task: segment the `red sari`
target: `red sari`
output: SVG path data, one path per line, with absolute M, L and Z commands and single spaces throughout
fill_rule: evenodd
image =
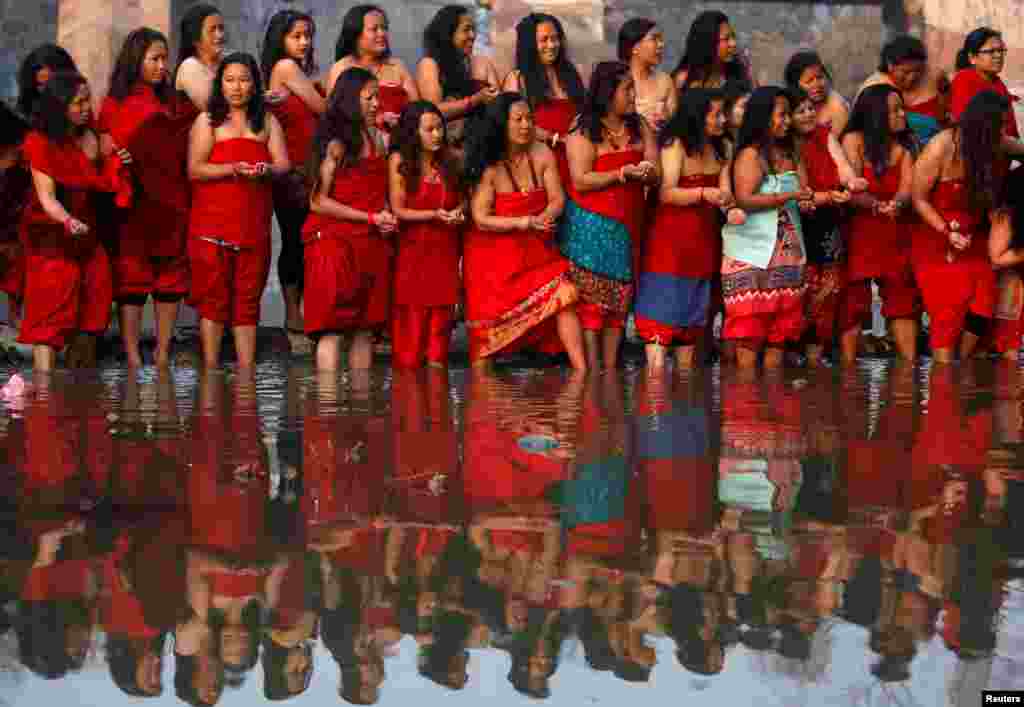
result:
M 577 106 L 570 98 L 552 98 L 539 103 L 534 109 L 534 119 L 536 127 L 561 136 L 554 150 L 557 161 L 561 183 L 566 190 L 571 182 L 565 145 L 565 139 L 578 112 Z
M 107 159 L 102 172 L 73 139 L 56 144 L 40 133 L 33 131 L 26 137 L 24 154 L 32 169 L 47 175 L 56 182 L 62 203 L 69 214 L 90 227 L 90 232 L 80 237 L 69 236 L 63 225 L 53 220 L 45 213 L 34 188 L 31 193 L 31 200 L 21 219 L 20 236 L 25 249 L 25 310 L 19 337 L 21 343 L 46 345 L 60 350 L 74 331 L 101 334 L 108 326 L 113 293 L 110 265 L 106 251 L 97 239 L 98 224 L 90 195 L 94 192 L 115 192 L 123 205 L 130 199 L 130 187 L 118 158 Z
M 189 216 L 189 185 L 185 169 L 188 147 L 187 137 L 180 128 L 171 106 L 160 101 L 150 85 L 139 83 L 123 101 L 105 97 L 100 114 L 100 130 L 110 134 L 116 146 L 129 150 L 133 158 L 131 170 L 139 186 L 132 208 L 120 214 L 116 254 L 112 261 L 116 297 L 155 295 L 180 298 L 188 292 L 188 265 L 185 248 Z
M 958 121 L 969 103 L 977 94 L 986 91 L 991 91 L 996 93 L 1010 101 L 1011 106 L 1005 117 L 1004 134 L 1014 138 L 1019 138 L 1020 134 L 1015 114 L 1013 108 L 1013 103 L 1020 99 L 1010 93 L 1005 83 L 997 75 L 992 81 L 986 80 L 975 68 L 966 68 L 956 72 L 951 83 L 950 114 L 953 121 Z
M 321 214 L 311 213 L 303 228 L 305 288 L 317 295 L 306 300 L 304 316 L 306 333 L 312 335 L 348 330 L 375 330 L 386 326 L 390 310 L 393 244 L 369 223 L 341 220 Z M 374 151 L 369 157 L 361 158 L 356 164 L 343 166 L 335 173 L 330 195 L 331 199 L 359 211 L 375 214 L 387 207 L 388 171 L 386 157 Z
M 396 367 L 419 367 L 424 361 L 447 364 L 453 319 L 454 307 L 460 300 L 461 288 L 459 273 L 459 260 L 461 253 L 461 227 L 433 220 L 428 222 L 409 222 L 400 225 L 394 268 L 394 287 L 392 295 L 392 326 L 393 362 Z M 454 209 L 460 203 L 460 195 L 450 180 L 443 179 L 436 181 L 420 180 L 417 191 L 408 193 L 406 208 L 415 210 Z
M 910 267 L 910 245 L 907 237 L 908 223 L 906 218 L 893 219 L 864 209 L 855 209 L 846 227 L 846 240 L 848 249 L 847 272 L 847 285 L 841 316 L 841 327 L 844 331 L 857 326 L 870 314 L 871 302 L 870 280 L 876 280 L 883 302 L 883 314 L 888 319 L 907 319 L 915 317 L 919 308 L 917 290 Z M 891 201 L 899 190 L 901 165 L 897 163 L 889 166 L 880 178 L 870 166 L 864 165 L 862 176 L 869 182 L 868 193 L 882 201 Z
M 400 116 L 409 101 L 409 97 L 404 87 L 400 84 L 380 82 L 378 86 L 378 124 L 381 129 L 388 130 L 388 124 L 384 121 L 388 115 Z
M 474 227 L 467 233 L 464 244 L 464 279 L 470 358 L 475 361 L 491 356 L 512 346 L 534 345 L 543 350 L 556 351 L 562 349 L 555 328 L 554 315 L 575 303 L 578 294 L 566 276 L 571 264 L 558 253 L 552 234 L 536 231 L 491 232 Z M 541 214 L 547 206 L 547 193 L 543 188 L 526 192 L 495 193 L 494 215 L 500 217 L 517 217 Z
M 188 252 L 192 275 L 190 302 L 203 319 L 231 326 L 254 326 L 259 323 L 260 301 L 270 269 L 272 200 L 270 182 L 230 177 L 192 183 L 192 206 L 190 218 Z M 208 159 L 211 164 L 229 164 L 241 161 L 251 163 L 270 162 L 270 153 L 266 142 L 249 138 L 234 138 L 216 142 Z
M 951 263 L 946 259 L 950 248 L 947 236 L 933 229 L 925 223 L 920 223 L 913 229 L 911 259 L 916 277 L 930 321 L 931 348 L 951 348 L 958 344 L 968 313 L 987 319 L 992 317 L 995 303 L 995 275 L 990 264 L 987 251 L 987 235 L 982 228 L 982 216 L 969 207 L 966 185 L 962 179 L 938 181 L 931 194 L 931 203 L 947 223 L 959 221 L 961 232 L 971 237 L 971 244 L 966 250 L 956 253 Z

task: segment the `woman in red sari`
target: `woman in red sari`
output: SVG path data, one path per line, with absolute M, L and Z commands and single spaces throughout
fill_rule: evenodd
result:
M 107 253 L 96 237 L 95 213 L 91 200 L 92 192 L 117 192 L 119 204 L 130 201 L 130 185 L 126 182 L 122 164 L 130 162 L 127 153 L 102 161 L 99 138 L 92 129 L 91 93 L 84 78 L 76 74 L 59 74 L 50 79 L 38 103 L 34 129 L 25 140 L 24 153 L 30 165 L 35 188 L 32 202 L 22 215 L 21 238 L 26 250 L 25 314 L 19 334 L 19 342 L 34 345 L 35 368 L 48 371 L 55 363 L 56 351 L 63 348 L 73 334 L 88 334 L 91 351 L 85 358 L 95 359 L 95 337 L 103 333 L 108 326 L 112 296 L 111 271 Z
M 225 59 L 218 70 L 208 112 L 198 117 L 192 130 L 189 157 L 189 174 L 193 182 L 188 251 L 192 271 L 191 300 L 201 316 L 200 329 L 205 366 L 214 369 L 218 364 L 225 325 L 232 327 L 239 366 L 248 369 L 255 364 L 256 327 L 259 321 L 260 301 L 269 273 L 272 205 L 269 177 L 285 175 L 290 169 L 283 131 L 275 117 L 267 113 L 263 99 L 259 69 L 251 55 L 234 54 Z
M 472 195 L 472 212 L 475 226 L 466 236 L 464 244 L 464 279 L 470 358 L 474 365 L 485 365 L 492 356 L 513 346 L 531 345 L 542 349 L 557 350 L 560 343 L 568 352 L 573 368 L 585 369 L 579 323 L 574 306 L 578 292 L 568 278 L 570 263 L 559 254 L 554 242 L 555 225 L 564 205 L 564 195 L 558 176 L 556 159 L 549 148 L 535 142 L 533 118 L 527 101 L 518 93 L 504 93 L 498 98 L 468 142 L 465 178 L 477 186 Z
M 577 127 L 566 141 L 571 179 L 567 188 L 569 199 L 559 235 L 562 253 L 573 262 L 572 277 L 580 290 L 581 303 L 579 311 L 589 367 L 598 367 L 601 361 L 608 367 L 616 366 L 627 313 L 632 303 L 633 285 L 645 221 L 645 187 L 660 182 L 657 147 L 654 132 L 636 111 L 634 82 L 628 65 L 617 62 L 601 62 L 595 68 Z
M 898 91 L 891 86 L 883 84 L 866 88 L 860 96 L 842 139 L 843 150 L 855 172 L 868 181 L 867 189 L 851 198 L 854 211 L 846 230 L 848 247 L 847 284 L 840 320 L 842 357 L 845 363 L 853 364 L 856 360 L 863 323 L 870 314 L 871 300 L 870 280 L 877 281 L 884 306 L 883 314 L 890 323 L 898 352 L 904 360 L 912 362 L 916 359 L 917 319 L 919 309 L 917 289 L 910 268 L 905 209 L 909 205 L 916 141 L 908 126 L 902 100 Z
M 189 272 L 185 248 L 189 206 L 189 186 L 184 167 L 188 143 L 172 112 L 167 70 L 167 39 L 158 32 L 143 27 L 130 34 L 126 40 L 112 74 L 110 92 L 103 102 L 99 122 L 101 134 L 132 153 L 134 158 L 132 171 L 140 187 L 131 209 L 123 212 L 119 220 L 116 255 L 112 258 L 115 298 L 119 305 L 120 330 L 129 366 L 142 366 L 139 342 L 143 309 L 148 298 L 153 296 L 157 335 L 156 361 L 159 366 L 168 365 L 170 343 L 181 300 L 188 292 Z
M 388 183 L 387 162 L 380 132 L 375 128 L 378 105 L 378 84 L 371 72 L 355 67 L 342 74 L 332 92 L 330 104 L 315 138 L 309 173 L 315 176 L 311 200 L 311 214 L 303 227 L 305 282 L 318 295 L 305 303 L 305 330 L 316 342 L 316 363 L 320 369 L 335 370 L 340 364 L 342 333 L 353 334 L 347 353 L 350 369 L 366 369 L 372 365 L 374 333 L 386 326 L 390 312 L 392 240 L 398 221 L 388 207 Z
M 573 121 L 583 103 L 584 88 L 578 69 L 569 59 L 564 29 L 557 18 L 547 14 L 531 13 L 517 24 L 516 67 L 504 80 L 504 90 L 519 93 L 526 97 L 534 111 L 536 139 L 550 146 L 558 159 L 560 176 L 564 185 L 568 182 L 568 166 L 565 150 L 565 141 Z
M 461 252 L 461 225 L 464 221 L 465 202 L 458 179 L 458 169 L 447 141 L 445 120 L 435 105 L 418 100 L 404 110 L 395 130 L 389 162 L 389 189 L 391 205 L 401 224 L 397 241 L 391 321 L 394 367 L 414 368 L 421 366 L 424 360 L 431 366 L 446 367 L 456 305 L 461 295 L 459 264 Z
M 306 179 L 303 170 L 306 165 L 319 118 L 327 108 L 322 87 L 312 81 L 312 75 L 316 68 L 313 49 L 315 23 L 309 14 L 292 10 L 282 10 L 273 16 L 268 26 L 261 59 L 261 67 L 269 92 L 287 94 L 285 99 L 272 105 L 271 110 L 282 126 L 292 170 L 288 178 L 274 182 L 274 208 L 281 233 L 281 248 L 277 262 L 277 272 L 285 305 L 285 330 L 293 347 L 304 347 L 308 353 L 308 343 L 302 330 L 301 298 L 303 269 L 301 231 L 309 211 L 308 195 L 305 190 Z
M 915 208 L 922 222 L 913 230 L 911 259 L 930 322 L 931 344 L 935 362 L 952 363 L 958 350 L 962 358 L 970 358 L 980 337 L 987 333 L 995 306 L 996 283 L 989 257 L 986 236 L 980 228 L 1000 191 L 1002 176 L 996 166 L 1001 158 L 1001 144 L 1009 101 L 993 91 L 983 91 L 972 98 L 956 125 L 938 134 L 925 148 L 914 167 L 912 194 Z
M 379 107 L 376 119 L 376 126 L 388 132 L 396 124 L 402 111 L 407 104 L 420 98 L 416 83 L 404 63 L 399 58 L 392 56 L 389 41 L 389 21 L 383 9 L 373 4 L 363 4 L 351 8 L 345 15 L 336 48 L 336 61 L 328 75 L 326 87 L 329 95 L 333 90 L 337 79 L 347 70 L 354 67 L 364 68 L 372 73 L 378 82 L 378 93 Z
M 1003 127 L 1004 134 L 1009 137 L 1019 138 L 1020 134 L 1013 107 L 1016 97 L 1011 95 L 999 75 L 1005 64 L 1007 48 L 1001 33 L 990 28 L 981 27 L 968 34 L 965 38 L 963 47 L 958 53 L 956 63 L 957 71 L 953 78 L 950 93 L 950 115 L 953 121 L 959 121 L 963 113 L 973 97 L 982 91 L 992 91 L 1006 99 L 1009 103 Z
M 804 90 L 814 105 L 818 124 L 827 127 L 837 137 L 842 134 L 850 117 L 850 109 L 845 99 L 833 88 L 831 74 L 818 53 L 814 51 L 801 51 L 793 55 L 784 69 L 784 78 L 787 88 Z

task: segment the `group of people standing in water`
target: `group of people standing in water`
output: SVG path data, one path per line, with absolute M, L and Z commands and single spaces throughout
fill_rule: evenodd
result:
M 182 19 L 178 67 L 171 72 L 166 36 L 144 27 L 127 36 L 97 116 L 88 85 L 64 50 L 49 44 L 26 58 L 17 111 L 2 111 L 2 288 L 20 305 L 20 342 L 33 345 L 36 368 L 50 369 L 65 346 L 69 363 L 95 361 L 95 337 L 105 331 L 115 301 L 128 364 L 142 365 L 139 343 L 143 307 L 154 299 L 158 365 L 168 364 L 174 325 L 183 299 L 198 310 L 204 364 L 217 367 L 225 330 L 230 329 L 241 369 L 254 366 L 261 297 L 270 272 L 272 219 L 276 215 L 283 239 L 278 265 L 289 333 L 311 337 L 318 368 L 370 367 L 377 335 L 390 334 L 395 367 L 445 366 L 460 306 L 474 366 L 519 348 L 566 354 L 574 370 L 615 366 L 630 314 L 652 370 L 664 369 L 671 349 L 677 368 L 698 366 L 713 337 L 711 322 L 722 313 L 723 356 L 746 368 L 783 366 L 786 350 L 798 345 L 812 366 L 837 343 L 842 361 L 855 362 L 875 283 L 900 357 L 916 360 L 920 314 L 927 313 L 933 359 L 944 363 L 985 349 L 1015 358 L 1022 336 L 1021 207 L 1012 161 L 1024 152 L 1002 71 L 1007 49 L 1000 32 L 982 27 L 967 35 L 952 76 L 929 64 L 923 43 L 909 35 L 891 39 L 851 106 L 831 87 L 828 69 L 814 50 L 791 57 L 780 86 L 755 86 L 727 16 L 714 10 L 697 16 L 674 73 L 658 70 L 666 42 L 656 22 L 631 18 L 618 32 L 618 60 L 596 63 L 585 86 L 558 18 L 534 12 L 518 23 L 514 69 L 502 79 L 491 59 L 475 53 L 472 8 L 449 4 L 424 29 L 424 55 L 413 73 L 389 50 L 387 15 L 376 5 L 356 5 L 345 15 L 333 65 L 319 81 L 313 55 L 314 19 L 288 9 L 271 18 L 260 58 L 225 51 L 225 25 L 216 7 L 196 4 Z

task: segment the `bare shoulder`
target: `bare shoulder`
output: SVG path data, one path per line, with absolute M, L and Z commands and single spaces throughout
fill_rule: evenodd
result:
M 402 156 L 399 152 L 395 151 L 390 154 L 388 158 L 389 166 L 393 169 L 397 170 L 401 166 L 402 162 Z
M 335 162 L 339 161 L 344 157 L 345 151 L 344 144 L 339 140 L 333 139 L 328 144 L 325 154 L 327 160 L 335 161 Z
M 485 79 L 491 71 L 496 73 L 496 69 L 494 64 L 490 58 L 481 54 L 474 54 L 471 61 L 472 74 L 474 78 Z
M 530 151 L 530 156 L 539 164 L 555 164 L 555 157 L 553 152 L 546 144 L 535 142 Z

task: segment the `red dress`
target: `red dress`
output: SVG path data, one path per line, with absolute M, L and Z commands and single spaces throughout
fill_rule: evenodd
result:
M 300 97 L 293 93 L 289 93 L 288 98 L 281 103 L 271 106 L 271 111 L 280 123 L 284 134 L 289 160 L 293 168 L 302 168 L 308 160 L 318 124 L 318 114 L 307 105 Z
M 311 335 L 343 330 L 379 329 L 386 325 L 390 311 L 393 246 L 388 237 L 381 234 L 370 223 L 342 220 L 321 214 L 311 213 L 303 228 L 305 289 L 317 295 L 306 300 L 304 313 L 306 333 Z M 352 165 L 343 166 L 336 172 L 330 193 L 331 199 L 359 211 L 375 214 L 387 207 L 388 171 L 386 157 L 375 152 Z
M 453 309 L 460 299 L 459 259 L 461 254 L 461 227 L 434 220 L 428 222 L 409 222 L 401 224 L 398 236 L 394 270 L 394 289 L 392 295 L 392 328 L 393 362 L 396 367 L 419 367 L 424 361 L 447 364 L 453 319 Z M 428 181 L 421 179 L 417 190 L 407 194 L 406 208 L 415 210 L 454 209 L 460 203 L 460 195 L 449 180 Z
M 187 135 L 182 131 L 171 106 L 160 101 L 150 86 L 140 83 L 121 102 L 106 96 L 102 105 L 99 120 L 100 130 L 111 135 L 115 145 L 128 150 L 133 158 L 131 170 L 139 186 L 132 208 L 119 214 L 117 251 L 112 261 L 116 297 L 157 295 L 168 297 L 183 297 L 188 291 L 188 264 L 186 254 L 186 237 L 189 215 L 189 186 L 185 169 L 188 147 Z
M 464 243 L 464 281 L 470 354 L 472 361 L 485 358 L 515 345 L 532 345 L 545 350 L 558 351 L 561 347 L 555 328 L 554 316 L 577 300 L 576 290 L 566 277 L 571 264 L 557 251 L 553 234 L 537 231 L 492 232 L 473 227 L 467 234 Z M 494 215 L 500 217 L 517 217 L 541 214 L 547 206 L 547 193 L 543 188 L 525 192 L 495 193 Z
M 930 321 L 931 348 L 951 348 L 956 345 L 964 328 L 966 318 L 969 313 L 988 319 L 992 317 L 995 303 L 995 276 L 989 261 L 987 250 L 987 235 L 982 229 L 982 216 L 970 209 L 965 182 L 961 179 L 938 181 L 931 194 L 931 203 L 947 223 L 958 221 L 962 233 L 971 235 L 971 244 L 968 249 L 955 254 L 952 262 L 948 262 L 947 257 L 950 247 L 947 236 L 920 222 L 913 230 L 911 258 L 915 274 Z
M 89 233 L 76 238 L 67 233 L 63 225 L 54 221 L 45 213 L 33 188 L 28 208 L 22 214 L 20 236 L 25 249 L 25 310 L 19 337 L 21 343 L 46 345 L 59 349 L 65 346 L 68 336 L 77 331 L 99 334 L 107 329 L 113 295 L 110 265 L 106 251 L 97 239 L 97 220 L 91 197 L 91 192 L 116 192 L 123 204 L 130 194 L 120 161 L 115 158 L 107 159 L 102 173 L 75 141 L 67 140 L 58 145 L 34 130 L 25 139 L 24 154 L 32 169 L 50 176 L 56 183 L 61 202 L 70 215 L 90 227 Z
M 190 301 L 203 319 L 232 326 L 254 326 L 259 323 L 260 301 L 270 269 L 272 200 L 270 182 L 230 177 L 214 180 L 193 182 L 188 251 L 192 275 Z M 271 162 L 267 143 L 253 138 L 232 138 L 215 143 L 208 160 L 212 164 Z
M 710 305 L 711 282 L 721 265 L 721 222 L 717 208 L 709 203 L 703 202 L 690 206 L 659 203 L 642 250 L 637 298 L 635 308 L 638 335 L 646 342 L 670 345 L 675 342 L 693 344 L 704 330 Z M 683 189 L 717 188 L 719 174 L 683 176 L 678 186 Z
M 386 129 L 385 117 L 391 115 L 400 116 L 406 106 L 409 102 L 409 97 L 405 89 L 401 84 L 387 83 L 382 82 L 378 84 L 378 120 L 380 127 Z
M 966 68 L 956 72 L 951 83 L 950 113 L 952 120 L 958 121 L 969 103 L 978 93 L 985 91 L 992 91 L 1011 101 L 1011 106 L 1005 117 L 1004 131 L 1009 137 L 1019 138 L 1020 134 L 1012 104 L 1018 100 L 1017 96 L 1012 95 L 1003 81 L 997 76 L 991 81 L 986 80 L 978 71 L 972 68 Z

